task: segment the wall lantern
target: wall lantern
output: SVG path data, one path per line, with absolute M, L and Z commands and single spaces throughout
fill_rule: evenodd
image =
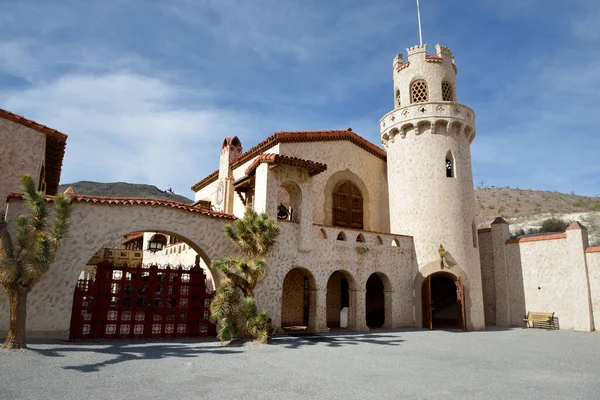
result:
M 441 259 L 441 269 L 445 268 L 444 267 L 444 258 L 445 260 L 446 251 L 443 247 L 441 244 L 438 250 L 438 253 Z
M 166 237 L 160 234 L 156 234 L 151 237 L 151 238 L 148 243 L 148 248 L 146 249 L 155 253 L 162 250 L 164 247 L 166 243 Z

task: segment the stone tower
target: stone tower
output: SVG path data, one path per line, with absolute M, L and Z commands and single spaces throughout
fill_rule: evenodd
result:
M 427 55 L 427 45 L 413 47 L 407 50 L 407 61 L 399 54 L 393 62 L 394 109 L 380 120 L 381 140 L 387 151 L 387 163 L 390 215 L 390 228 L 393 233 L 412 235 L 414 238 L 419 271 L 415 280 L 415 308 L 421 307 L 421 284 L 429 275 L 444 271 L 464 278 L 466 324 L 469 329 L 484 329 L 482 287 L 477 232 L 475 222 L 475 204 L 471 164 L 470 145 L 475 136 L 475 115 L 472 109 L 457 102 L 456 76 L 457 70 L 451 50 L 438 44 L 435 55 Z M 417 309 L 415 313 L 417 327 L 426 317 Z M 446 250 L 446 256 L 443 263 L 438 251 L 441 244 Z

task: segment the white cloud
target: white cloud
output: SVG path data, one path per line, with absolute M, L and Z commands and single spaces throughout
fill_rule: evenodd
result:
M 129 72 L 120 72 L 104 75 L 66 75 L 55 81 L 25 90 L 5 94 L 1 101 L 7 108 L 59 130 L 69 135 L 63 173 L 62 182 L 86 179 L 151 183 L 163 188 L 170 184 L 181 193 L 189 195 L 189 186 L 217 166 L 218 146 L 223 137 L 242 130 L 251 132 L 260 128 L 259 115 L 202 105 L 192 108 L 178 103 L 179 98 L 186 95 L 186 90 L 158 79 Z

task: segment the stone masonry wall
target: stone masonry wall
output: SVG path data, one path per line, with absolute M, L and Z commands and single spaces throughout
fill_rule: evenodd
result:
M 1 208 L 0 215 L 4 210 L 4 203 L 10 191 L 20 191 L 20 177 L 23 173 L 31 175 L 37 186 L 45 151 L 46 135 L 21 125 L 4 119 L 0 119 L 0 198 Z

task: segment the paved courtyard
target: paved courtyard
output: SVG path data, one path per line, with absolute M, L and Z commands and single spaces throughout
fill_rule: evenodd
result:
M 600 399 L 600 334 L 530 329 L 495 329 L 481 332 L 463 332 L 411 330 L 295 337 L 277 336 L 271 345 L 246 345 L 223 347 L 216 341 L 139 342 L 135 343 L 117 342 L 76 343 L 62 342 L 37 342 L 30 345 L 31 351 L 0 352 L 0 399 L 199 399 L 513 399 Z

